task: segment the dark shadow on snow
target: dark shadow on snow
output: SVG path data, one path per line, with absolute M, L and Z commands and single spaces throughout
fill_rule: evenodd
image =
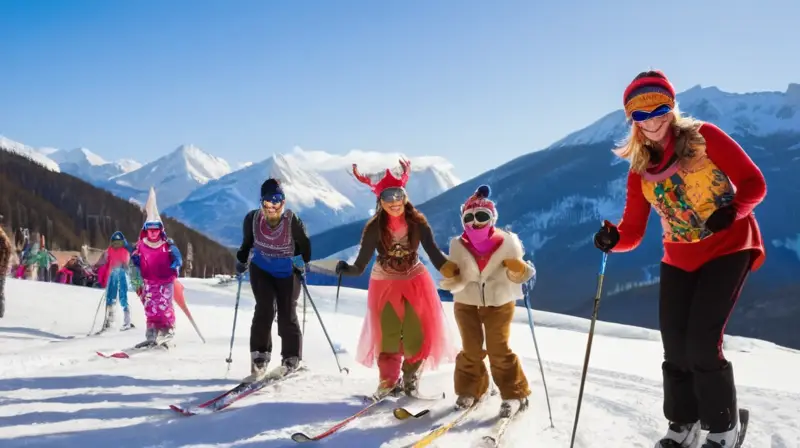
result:
M 36 329 L 23 327 L 0 327 L 0 337 L 4 337 L 2 333 L 8 333 L 26 335 L 38 338 L 49 339 L 66 340 L 73 339 L 75 336 L 64 336 Z

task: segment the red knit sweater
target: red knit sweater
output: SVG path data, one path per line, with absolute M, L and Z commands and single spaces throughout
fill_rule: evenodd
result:
M 754 272 L 763 264 L 765 257 L 765 250 L 759 228 L 752 211 L 766 196 L 766 184 L 762 173 L 737 142 L 716 126 L 706 122 L 698 130 L 706 140 L 706 153 L 709 159 L 723 172 L 727 175 L 736 190 L 732 205 L 737 208 L 737 216 L 731 227 L 695 243 L 675 243 L 664 241 L 664 251 L 663 262 L 686 271 L 695 271 L 707 262 L 715 258 L 743 250 L 751 249 L 755 252 L 751 267 Z M 626 203 L 619 226 L 620 240 L 612 252 L 626 252 L 638 247 L 644 235 L 651 207 L 642 191 L 642 178 L 638 173 L 628 172 Z M 672 150 L 672 142 L 666 147 L 664 160 L 668 160 Z

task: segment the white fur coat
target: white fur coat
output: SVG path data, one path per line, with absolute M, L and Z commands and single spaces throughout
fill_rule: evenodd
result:
M 468 305 L 497 307 L 522 298 L 523 293 L 521 284 L 533 277 L 535 273 L 535 268 L 531 263 L 526 261 L 527 268 L 522 275 L 516 275 L 507 270 L 503 265 L 503 261 L 507 259 L 521 259 L 524 254 L 523 246 L 517 235 L 510 232 L 495 228 L 495 233 L 500 233 L 503 237 L 503 243 L 491 256 L 483 271 L 479 270 L 476 260 L 462 242 L 460 236 L 451 239 L 449 249 L 449 260 L 459 265 L 460 274 L 454 278 L 444 279 L 440 282 L 440 287 L 453 293 L 454 301 Z

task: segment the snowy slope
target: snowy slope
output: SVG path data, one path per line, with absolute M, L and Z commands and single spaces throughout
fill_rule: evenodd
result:
M 96 183 L 106 181 L 113 177 L 133 171 L 141 167 L 143 165 L 135 160 L 123 159 L 113 162 L 107 161 L 100 156 L 85 148 L 77 148 L 70 150 L 58 150 L 49 154 L 50 158 L 59 164 L 61 171 L 82 179 L 92 183 Z
M 143 202 L 151 186 L 156 189 L 159 199 L 159 206 L 165 208 L 182 201 L 194 190 L 212 180 L 217 179 L 231 172 L 231 167 L 224 159 L 211 155 L 193 145 L 182 145 L 170 153 L 133 171 L 116 176 L 100 186 L 125 199 L 134 199 Z
M 258 204 L 260 185 L 269 175 L 281 179 L 287 196 L 287 204 L 301 216 L 309 233 L 314 234 L 336 226 L 370 216 L 375 205 L 375 196 L 351 175 L 351 164 L 356 162 L 362 172 L 376 172 L 399 166 L 398 161 L 404 155 L 397 153 L 387 153 L 352 151 L 344 155 L 336 155 L 318 151 L 305 151 L 296 147 L 293 152 L 286 154 L 275 154 L 263 161 L 246 167 L 196 189 L 183 201 L 173 207 L 164 209 L 164 213 L 181 221 L 225 244 L 238 245 L 241 239 L 241 217 Z M 412 157 L 412 175 L 408 187 L 409 195 L 415 203 L 421 203 L 461 183 L 454 174 L 452 164 L 440 157 Z
M 37 149 L 10 139 L 0 135 L 0 150 L 4 150 L 16 153 L 24 156 L 33 161 L 38 163 L 51 171 L 60 172 L 60 169 L 58 163 L 51 159 L 46 153 L 52 153 L 52 151 L 43 151 L 44 148 Z
M 112 445 L 118 448 L 163 447 L 296 447 L 288 436 L 297 431 L 314 433 L 360 409 L 355 395 L 373 392 L 378 371 L 355 364 L 347 353 L 342 359 L 352 373 L 340 375 L 315 316 L 307 316 L 304 358 L 311 370 L 308 376 L 259 392 L 214 415 L 182 417 L 167 409 L 170 404 L 199 402 L 227 388 L 249 372 L 248 339 L 253 300 L 248 288 L 243 287 L 231 371 L 226 370 L 236 284 L 224 287 L 211 286 L 211 281 L 186 279 L 188 304 L 208 343 L 203 345 L 182 313 L 178 313 L 176 348 L 170 353 L 146 353 L 127 360 L 101 359 L 94 351 L 124 348 L 142 340 L 143 313 L 138 301 L 132 301 L 134 322 L 140 329 L 86 338 L 101 292 L 86 288 L 12 280 L 7 281 L 8 310 L 0 325 L 0 447 L 29 447 L 81 448 Z M 577 447 L 651 447 L 664 428 L 661 406 L 661 347 L 658 334 L 646 329 L 598 322 L 578 432 Z M 542 381 L 525 314 L 519 311 L 512 328 L 511 345 L 521 358 L 532 388 L 531 409 L 508 429 L 508 448 L 568 446 L 573 421 L 588 324 L 585 319 L 535 312 L 536 330 L 553 411 L 555 428 L 550 428 Z M 758 340 L 728 337 L 725 351 L 735 366 L 740 404 L 753 412 L 747 439 L 747 447 L 797 448 L 800 441 L 800 386 L 792 374 L 800 369 L 800 353 Z M 447 399 L 432 403 L 433 412 L 419 421 L 398 422 L 392 418 L 390 402 L 321 443 L 329 447 L 402 447 L 448 419 L 446 409 L 452 404 L 452 363 L 422 375 L 422 393 L 447 392 Z M 310 291 L 322 313 L 332 338 L 352 353 L 355 349 L 366 301 L 364 292 L 342 288 L 338 315 L 333 314 L 334 288 L 310 287 Z M 500 403 L 495 396 L 461 426 L 439 440 L 438 447 L 466 447 L 486 431 Z M 397 403 L 419 410 L 424 405 L 400 397 Z M 457 335 L 450 304 L 444 303 L 453 335 Z M 278 330 L 274 326 L 275 352 L 279 352 Z

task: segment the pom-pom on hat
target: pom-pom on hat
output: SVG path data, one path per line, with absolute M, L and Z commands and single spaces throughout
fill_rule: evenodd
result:
M 663 105 L 668 105 L 673 109 L 675 105 L 675 92 L 674 88 L 664 73 L 658 70 L 654 70 L 641 77 L 631 82 L 625 90 L 623 96 L 623 102 L 626 115 L 626 118 L 630 118 L 632 113 L 637 110 L 641 111 L 650 112 Z
M 461 208 L 461 213 L 462 219 L 466 214 L 471 213 L 475 214 L 479 211 L 485 211 L 491 215 L 491 226 L 496 223 L 498 215 L 496 209 L 495 203 L 489 199 L 491 192 L 491 188 L 487 185 L 480 185 L 474 194 L 468 198 Z

